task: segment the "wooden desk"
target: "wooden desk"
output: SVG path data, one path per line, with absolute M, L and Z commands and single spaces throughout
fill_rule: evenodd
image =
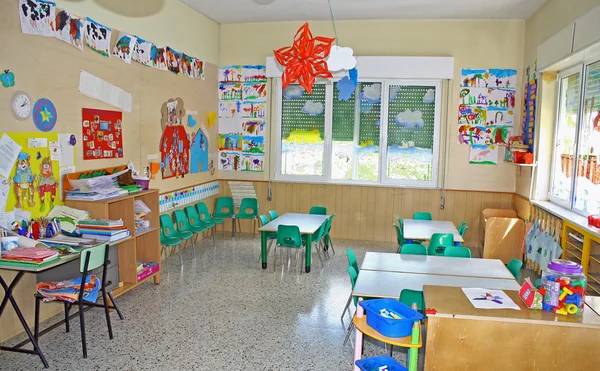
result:
M 305 269 L 306 273 L 310 272 L 312 253 L 312 236 L 331 215 L 297 214 L 299 213 L 286 213 L 258 229 L 261 233 L 261 246 L 262 268 L 267 269 L 267 233 L 272 232 L 277 232 L 279 225 L 294 225 L 299 227 L 301 234 L 306 236 L 306 242 L 307 246 L 305 250 Z
M 447 257 L 403 254 L 387 253 L 367 252 L 361 266 L 361 271 L 368 270 L 422 274 L 476 277 L 513 280 L 514 277 L 502 262 L 496 259 L 471 259 Z
M 456 276 L 432 275 L 377 271 L 361 270 L 353 290 L 353 296 L 364 297 L 391 298 L 399 298 L 400 292 L 404 289 L 422 291 L 424 285 L 432 285 L 462 287 L 481 288 L 509 290 L 518 290 L 521 286 L 513 279 L 499 279 Z M 431 305 L 426 302 L 428 307 Z
M 597 351 L 597 346 L 600 342 L 600 317 L 587 306 L 581 317 L 569 317 L 541 311 L 528 310 L 518 296 L 518 291 L 505 291 L 522 310 L 487 310 L 474 308 L 459 287 L 424 286 L 424 297 L 428 307 L 437 310 L 436 314 L 428 316 L 425 365 L 425 370 L 562 370 L 594 370 L 600 362 L 600 355 Z
M 424 220 L 404 219 L 404 238 L 410 240 L 429 240 L 434 233 L 443 233 L 454 234 L 454 242 L 464 242 L 463 238 L 458 231 L 453 223 L 449 221 Z

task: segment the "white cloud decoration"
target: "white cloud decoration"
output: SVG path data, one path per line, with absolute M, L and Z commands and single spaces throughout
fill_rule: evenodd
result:
M 422 111 L 413 111 L 407 110 L 398 114 L 395 119 L 397 125 L 405 127 L 409 129 L 418 128 L 424 128 L 424 121 L 422 117 Z
M 366 101 L 370 103 L 379 103 L 381 100 L 381 93 L 382 87 L 380 83 L 377 83 L 372 85 L 368 85 L 363 88 L 363 92 L 361 94 L 361 99 Z
M 435 99 L 435 90 L 433 89 L 428 89 L 423 98 L 423 102 L 429 104 L 429 103 L 433 103 Z
M 306 101 L 304 107 L 302 108 L 302 112 L 309 115 L 317 115 L 322 114 L 324 110 L 324 106 L 323 103 L 319 102 L 310 101 Z
M 301 97 L 304 94 L 305 90 L 302 86 L 298 85 L 288 85 L 283 91 L 283 95 L 285 99 L 293 99 Z
M 348 47 L 342 47 L 335 45 L 331 47 L 330 56 L 326 59 L 329 71 L 334 72 L 345 70 L 350 70 L 356 67 L 357 61 L 353 54 L 353 49 Z
M 397 94 L 401 91 L 402 87 L 397 85 L 395 85 L 390 87 L 390 100 L 394 100 L 397 98 Z

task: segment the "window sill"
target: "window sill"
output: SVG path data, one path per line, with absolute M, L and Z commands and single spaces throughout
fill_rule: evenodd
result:
M 312 179 L 300 179 L 292 177 L 288 178 L 284 177 L 280 178 L 276 177 L 271 181 L 282 183 L 292 183 L 313 184 L 339 186 L 349 186 L 372 187 L 395 188 L 418 189 L 440 190 L 441 188 L 434 185 L 424 183 L 422 184 L 408 184 L 386 183 L 363 181 L 326 180 Z
M 588 225 L 588 221 L 587 218 L 571 210 L 565 208 L 549 201 L 531 201 L 532 204 L 550 213 L 579 227 L 600 238 L 600 229 Z

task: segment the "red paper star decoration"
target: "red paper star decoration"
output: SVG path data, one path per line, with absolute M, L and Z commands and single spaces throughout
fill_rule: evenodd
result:
M 328 69 L 326 59 L 329 55 L 334 38 L 320 37 L 313 37 L 307 22 L 298 31 L 295 36 L 293 45 L 288 47 L 284 47 L 273 52 L 278 63 L 285 67 L 282 80 L 284 90 L 290 84 L 297 82 L 311 94 L 313 86 L 317 77 L 326 78 L 333 78 L 332 74 Z

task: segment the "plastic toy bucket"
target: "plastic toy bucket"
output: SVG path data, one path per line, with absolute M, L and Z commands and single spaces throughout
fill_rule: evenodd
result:
M 367 324 L 380 333 L 385 336 L 397 338 L 411 335 L 413 323 L 423 319 L 423 315 L 411 308 L 394 299 L 372 299 L 367 301 L 361 301 L 360 305 L 364 308 L 367 315 Z M 378 313 L 383 309 L 399 314 L 402 318 L 396 319 L 386 318 Z
M 389 356 L 380 356 L 359 360 L 355 362 L 356 366 L 361 370 L 366 371 L 379 371 L 380 367 L 387 366 L 387 371 L 406 371 L 408 370 L 394 359 Z

